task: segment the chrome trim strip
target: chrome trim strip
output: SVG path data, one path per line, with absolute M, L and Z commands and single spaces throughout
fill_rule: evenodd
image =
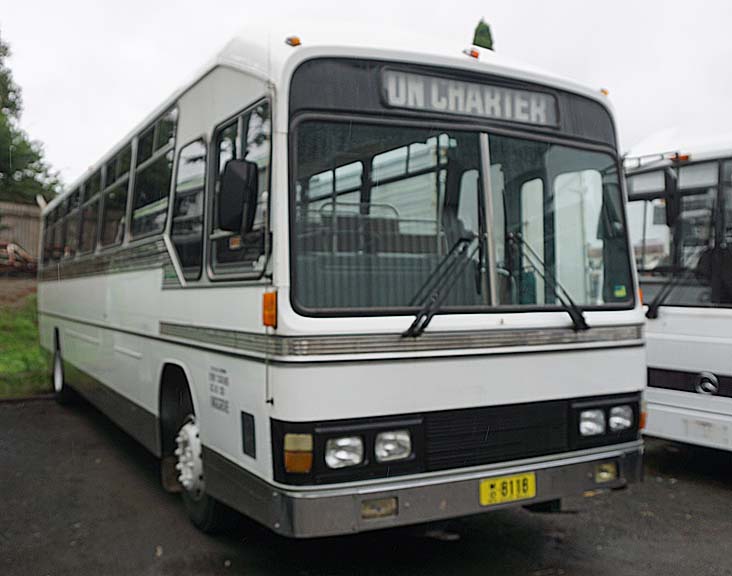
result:
M 417 338 L 402 338 L 399 333 L 383 334 L 363 334 L 320 336 L 280 336 L 164 322 L 160 322 L 160 334 L 183 340 L 187 340 L 249 351 L 276 357 L 294 357 L 331 356 L 360 354 L 403 353 L 465 350 L 505 349 L 516 347 L 538 347 L 542 346 L 599 344 L 612 345 L 643 342 L 643 325 L 631 325 L 596 327 L 588 331 L 577 332 L 570 328 L 517 329 L 503 329 L 455 332 L 428 332 Z
M 170 263 L 170 257 L 164 241 L 161 237 L 158 240 L 112 250 L 95 254 L 85 255 L 76 260 L 64 261 L 51 264 L 40 270 L 38 277 L 39 281 L 61 280 L 89 276 L 150 269 L 157 268 Z

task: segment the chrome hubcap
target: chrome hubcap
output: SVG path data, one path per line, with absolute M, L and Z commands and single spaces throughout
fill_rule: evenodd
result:
M 53 377 L 53 381 L 54 389 L 57 393 L 61 392 L 63 385 L 63 373 L 61 360 L 59 355 L 56 353 L 54 360 Z
M 204 483 L 202 461 L 202 452 L 199 429 L 195 419 L 192 415 L 179 431 L 176 440 L 177 447 L 175 453 L 177 460 L 176 468 L 178 472 L 178 479 L 180 483 L 195 499 L 203 495 Z

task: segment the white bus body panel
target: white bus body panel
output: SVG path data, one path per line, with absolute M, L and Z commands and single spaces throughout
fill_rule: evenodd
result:
M 657 319 L 649 321 L 647 325 L 647 362 L 649 369 L 674 370 L 695 373 L 709 372 L 718 376 L 732 376 L 732 310 L 721 308 L 701 308 L 662 306 Z M 645 392 L 648 414 L 646 434 L 672 440 L 722 449 L 732 450 L 732 399 L 691 392 L 649 387 Z

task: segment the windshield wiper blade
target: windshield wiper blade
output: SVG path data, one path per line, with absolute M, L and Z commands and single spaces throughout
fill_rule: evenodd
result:
M 694 275 L 694 271 L 687 270 L 677 276 L 673 271 L 671 272 L 672 276 L 662 285 L 659 291 L 650 303 L 645 314 L 646 318 L 651 319 L 657 319 L 660 307 L 666 300 L 673 290 L 681 281 Z
M 574 301 L 566 289 L 559 282 L 553 274 L 548 278 L 546 266 L 543 260 L 523 237 L 520 233 L 508 233 L 508 240 L 518 244 L 525 249 L 525 253 L 530 256 L 527 260 L 531 266 L 549 286 L 562 305 L 563 309 L 567 312 L 572 321 L 575 331 L 582 331 L 589 330 L 590 326 L 587 323 L 582 310 Z M 533 260 L 539 261 L 544 271 L 543 273 Z
M 454 286 L 465 268 L 477 250 L 479 244 L 471 251 L 469 251 L 470 246 L 477 237 L 473 234 L 458 239 L 421 286 L 410 302 L 410 306 L 420 305 L 414 320 L 407 330 L 402 333 L 402 337 L 417 337 L 423 334 L 434 316 L 439 310 L 446 297 Z

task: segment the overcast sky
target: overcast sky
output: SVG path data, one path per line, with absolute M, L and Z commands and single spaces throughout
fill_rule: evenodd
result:
M 68 0 L 0 1 L 0 33 L 14 51 L 10 63 L 25 100 L 22 124 L 32 137 L 44 143 L 49 160 L 67 182 L 77 177 L 204 63 L 235 33 L 246 26 L 264 27 L 271 23 L 285 24 L 297 34 L 299 22 L 307 19 L 332 28 L 369 30 L 376 46 L 386 27 L 422 37 L 426 46 L 468 47 L 475 24 L 483 16 L 491 23 L 497 52 L 591 86 L 608 88 L 617 113 L 623 146 L 631 147 L 657 133 L 662 146 L 700 140 L 716 140 L 732 131 L 732 75 L 730 68 L 732 45 L 727 36 L 732 25 L 732 3 L 722 0 L 619 0 L 603 3 L 587 0 L 421 1 L 375 0 L 369 2 L 286 0 L 251 2 L 243 0 L 126 0 L 120 2 Z

